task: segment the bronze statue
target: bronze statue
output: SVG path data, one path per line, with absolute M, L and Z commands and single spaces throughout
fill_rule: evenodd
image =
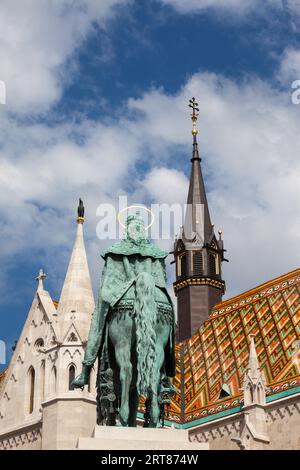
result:
M 169 378 L 175 376 L 174 329 L 175 322 L 173 305 L 166 288 L 165 252 L 148 240 L 142 218 L 138 215 L 128 217 L 126 225 L 126 234 L 123 240 L 112 245 L 104 252 L 105 265 L 103 270 L 98 302 L 93 316 L 81 374 L 74 381 L 75 387 L 82 387 L 88 383 L 90 370 L 98 357 L 97 395 L 98 409 L 98 423 L 114 424 L 117 416 L 123 426 L 135 426 L 139 400 L 142 395 L 146 401 L 147 409 L 145 425 L 156 427 L 165 404 L 169 404 L 169 394 L 174 392 Z

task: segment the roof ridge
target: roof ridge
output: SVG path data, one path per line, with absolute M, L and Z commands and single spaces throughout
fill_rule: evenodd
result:
M 278 282 L 281 282 L 290 278 L 298 274 L 300 275 L 300 267 L 294 270 L 282 275 L 265 282 L 261 284 L 242 293 L 225 300 L 215 305 L 208 319 L 220 309 L 237 302 L 245 297 L 247 297 L 269 287 Z

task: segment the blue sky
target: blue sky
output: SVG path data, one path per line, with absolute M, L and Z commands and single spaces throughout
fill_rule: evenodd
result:
M 9 350 L 19 335 L 35 292 L 35 276 L 41 266 L 49 274 L 45 285 L 54 299 L 58 300 L 75 234 L 74 218 L 79 195 L 85 200 L 87 218 L 85 229 L 86 244 L 95 293 L 101 270 L 99 253 L 105 244 L 96 238 L 96 208 L 102 201 L 116 204 L 118 196 L 127 194 L 131 203 L 184 202 L 187 191 L 191 142 L 188 99 L 195 94 L 200 104 L 199 139 L 212 217 L 217 229 L 222 228 L 230 262 L 226 267 L 227 298 L 299 266 L 300 152 L 299 137 L 300 107 L 291 103 L 291 83 L 300 77 L 300 41 L 299 32 L 300 4 L 299 0 L 192 0 L 185 2 L 178 0 L 63 0 L 51 2 L 47 0 L 2 0 L 0 7 L 0 79 L 6 83 L 6 105 L 0 105 L 0 182 L 2 201 L 0 208 L 1 237 L 0 310 L 0 338 L 6 342 Z M 163 243 L 165 248 L 171 248 L 170 240 Z M 172 267 L 168 275 L 172 283 Z

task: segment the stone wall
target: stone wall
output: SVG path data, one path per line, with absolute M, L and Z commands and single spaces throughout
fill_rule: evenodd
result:
M 239 448 L 236 442 L 232 441 L 232 438 L 236 437 L 239 435 L 241 424 L 241 417 L 242 413 L 238 413 L 231 417 L 227 417 L 222 419 L 210 422 L 200 426 L 194 429 L 190 430 L 190 440 L 193 442 L 206 443 L 208 442 L 210 446 L 210 450 L 238 450 Z
M 22 428 L 8 432 L 0 436 L 0 450 L 41 450 L 42 446 L 42 441 L 41 422 L 31 425 L 22 427 Z
M 254 441 L 250 449 L 287 450 L 300 450 L 300 393 L 290 397 L 282 399 L 266 404 L 266 427 L 268 436 L 270 440 L 270 444 L 262 443 L 258 445 Z M 239 437 L 244 417 L 244 413 L 240 412 L 233 415 L 209 422 L 189 430 L 190 441 L 209 442 L 211 450 L 239 450 L 239 445 L 231 439 Z
M 54 400 L 44 405 L 43 416 L 45 420 L 42 429 L 42 421 L 38 421 L 18 428 L 12 428 L 0 436 L 0 450 L 32 450 L 60 448 L 75 448 L 79 436 L 90 436 L 95 424 L 95 402 L 87 400 L 82 397 L 82 403 L 78 404 L 77 400 Z M 300 450 L 300 393 L 266 404 L 266 415 L 267 433 L 270 440 L 270 444 L 262 443 L 258 444 L 253 442 L 250 449 L 287 450 Z M 211 450 L 239 450 L 239 445 L 234 439 L 239 437 L 244 418 L 244 412 L 239 413 L 206 423 L 189 430 L 189 437 L 192 442 L 209 443 Z
M 300 450 L 300 394 L 296 397 L 292 397 L 287 400 L 284 400 L 280 403 L 277 402 L 273 405 L 269 405 L 268 409 L 267 418 L 268 430 L 270 438 L 270 448 L 280 450 L 287 449 Z

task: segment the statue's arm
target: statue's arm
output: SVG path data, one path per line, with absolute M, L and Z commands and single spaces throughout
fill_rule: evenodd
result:
M 99 299 L 98 303 L 95 309 L 91 323 L 87 344 L 84 357 L 83 363 L 89 366 L 93 365 L 97 358 L 102 338 L 102 333 L 104 325 L 104 321 L 106 314 L 109 305 Z
M 99 351 L 101 344 L 102 339 L 102 335 L 106 314 L 110 305 L 101 299 L 101 287 L 100 289 L 99 296 L 93 315 L 91 322 L 88 339 L 85 352 L 84 358 L 82 364 L 82 370 L 79 376 L 73 381 L 73 385 L 77 388 L 83 388 L 88 382 L 91 369 L 98 356 Z M 102 284 L 105 276 L 106 268 L 106 263 L 102 273 Z

